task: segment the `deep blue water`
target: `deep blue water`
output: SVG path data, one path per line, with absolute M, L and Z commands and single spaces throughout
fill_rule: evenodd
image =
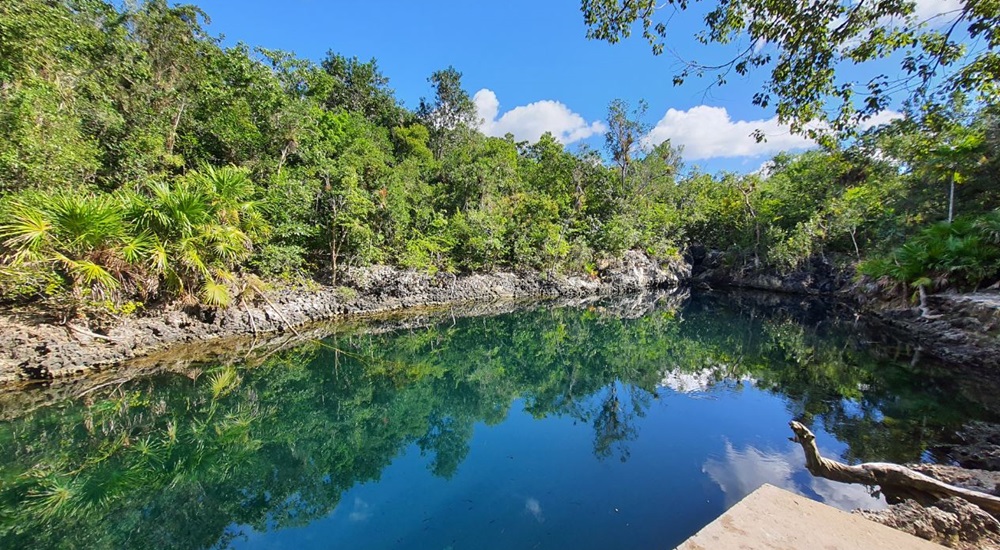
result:
M 682 304 L 670 301 L 611 302 L 581 307 L 534 307 L 494 317 L 474 317 L 394 330 L 340 327 L 325 341 L 276 352 L 259 361 L 199 365 L 176 373 L 162 373 L 22 414 L 9 414 L 0 427 L 2 547 L 233 548 L 672 548 L 765 482 L 846 509 L 884 506 L 863 488 L 816 479 L 805 471 L 800 449 L 788 440 L 791 418 L 811 424 L 823 454 L 845 460 L 946 460 L 933 446 L 965 420 L 990 416 L 963 384 L 932 365 L 911 364 L 904 352 L 869 343 L 852 321 L 796 304 L 701 296 Z
M 536 419 L 525 413 L 521 402 L 515 403 L 509 417 L 499 426 L 476 425 L 468 455 L 452 479 L 437 478 L 427 469 L 428 459 L 412 444 L 383 471 L 379 480 L 360 484 L 343 494 L 340 505 L 329 515 L 304 527 L 261 533 L 241 525 L 232 527 L 246 538 L 234 541 L 233 547 L 290 549 L 329 548 L 332 543 L 345 548 L 672 548 L 765 482 L 844 508 L 881 506 L 862 488 L 813 479 L 805 470 L 798 447 L 787 440 L 789 415 L 782 401 L 744 383 L 723 384 L 706 391 L 686 393 L 666 388 L 635 423 L 636 439 L 628 444 L 628 458 L 599 459 L 593 455 L 593 427 L 566 417 Z M 845 446 L 822 432 L 823 450 L 836 456 Z

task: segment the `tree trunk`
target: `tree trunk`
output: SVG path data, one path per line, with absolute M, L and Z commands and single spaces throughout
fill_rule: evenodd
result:
M 852 241 L 852 243 L 855 249 L 857 259 L 861 262 L 861 257 L 859 247 L 856 238 L 857 226 L 851 228 L 850 234 Z
M 949 197 L 948 220 L 949 225 L 953 220 L 954 203 L 955 187 L 955 178 L 953 174 L 950 180 Z
M 182 101 L 177 113 L 173 119 L 170 133 L 167 138 L 166 145 L 167 154 L 172 156 L 175 143 L 177 131 L 181 118 L 186 106 L 186 102 Z
M 337 285 L 337 271 L 338 249 L 337 242 L 335 234 L 331 239 L 331 246 L 330 250 L 331 254 L 331 266 L 332 270 L 331 273 L 332 285 Z
M 890 502 L 909 498 L 924 504 L 948 497 L 958 497 L 978 506 L 1000 520 L 1000 497 L 951 485 L 896 464 L 888 463 L 867 463 L 851 466 L 822 457 L 815 442 L 815 435 L 804 425 L 793 420 L 789 425 L 795 435 L 791 440 L 801 445 L 805 456 L 807 470 L 815 476 L 846 483 L 862 484 L 870 487 L 878 486 Z

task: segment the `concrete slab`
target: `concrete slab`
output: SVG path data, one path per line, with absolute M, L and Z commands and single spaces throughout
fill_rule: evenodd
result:
M 940 550 L 944 547 L 778 488 L 765 484 L 678 547 L 679 550 L 801 550 Z

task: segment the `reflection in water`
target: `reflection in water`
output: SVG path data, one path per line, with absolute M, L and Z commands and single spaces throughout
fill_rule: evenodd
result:
M 354 500 L 354 506 L 348 517 L 351 522 L 361 522 L 371 518 L 370 505 L 361 499 L 356 497 Z
M 871 496 L 866 487 L 832 482 L 823 478 L 795 476 L 804 471 L 804 459 L 799 448 L 791 445 L 783 452 L 765 452 L 749 445 L 742 450 L 736 450 L 730 441 L 726 439 L 723 459 L 711 458 L 705 461 L 702 470 L 724 491 L 726 508 L 731 507 L 765 483 L 803 495 L 809 496 L 843 510 L 884 508 L 887 504 L 884 499 Z
M 724 456 L 721 460 L 713 458 L 708 459 L 702 468 L 719 486 L 725 494 L 726 506 L 730 507 L 765 483 L 792 490 L 796 489 L 792 478 L 793 468 L 791 462 L 795 458 L 790 454 L 764 453 L 751 446 L 742 451 L 735 450 L 730 442 L 726 439 Z
M 636 416 L 643 416 L 644 408 L 649 405 L 643 397 L 641 390 L 631 392 L 630 398 L 624 402 L 619 397 L 619 391 L 618 382 L 610 384 L 593 423 L 594 433 L 594 453 L 597 458 L 602 460 L 613 456 L 617 457 L 620 462 L 626 462 L 630 456 L 629 443 L 638 437 L 638 432 L 635 426 Z
M 529 514 L 533 516 L 535 520 L 539 523 L 543 523 L 545 520 L 542 511 L 541 506 L 538 500 L 534 498 L 528 498 L 525 503 L 525 509 Z
M 870 353 L 835 318 L 797 317 L 794 308 L 695 298 L 680 309 L 665 307 L 654 298 L 560 308 L 543 307 L 492 317 L 475 317 L 381 333 L 354 327 L 295 349 L 277 350 L 255 364 L 206 364 L 180 375 L 162 374 L 96 389 L 81 399 L 53 399 L 54 405 L 25 412 L 4 411 L 0 429 L 0 548 L 202 548 L 230 546 L 240 531 L 285 537 L 324 525 L 336 531 L 314 537 L 328 544 L 333 533 L 346 546 L 399 546 L 436 528 L 444 548 L 461 529 L 476 547 L 530 547 L 546 537 L 547 547 L 569 545 L 631 547 L 669 546 L 697 530 L 721 511 L 719 500 L 734 501 L 765 481 L 846 507 L 871 502 L 844 487 L 804 476 L 797 455 L 758 449 L 783 449 L 790 417 L 806 422 L 847 460 L 914 461 L 955 424 L 984 413 L 961 397 L 952 381 Z M 397 505 L 352 493 L 358 487 L 404 493 L 414 504 Z M 516 490 L 523 496 L 505 506 L 475 506 L 482 495 L 499 501 Z M 395 477 L 386 472 L 420 458 L 419 468 Z M 545 433 L 528 447 L 525 437 L 537 429 Z M 665 513 L 661 502 L 690 503 Z M 520 520 L 536 528 L 503 531 Z M 723 458 L 710 458 L 724 439 L 727 443 Z M 485 542 L 476 533 L 488 531 L 496 536 Z
M 678 370 L 668 371 L 660 382 L 661 387 L 669 388 L 676 392 L 689 394 L 694 393 L 706 393 L 719 383 L 735 383 L 754 382 L 750 375 L 734 376 L 730 374 L 734 369 L 719 366 L 701 370 L 696 372 L 685 372 Z

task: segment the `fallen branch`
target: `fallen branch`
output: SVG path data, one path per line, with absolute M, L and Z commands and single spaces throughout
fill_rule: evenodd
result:
M 63 324 L 69 329 L 85 336 L 97 339 L 101 339 L 107 341 L 115 343 L 120 343 L 120 341 L 109 337 L 104 335 L 98 334 L 93 332 L 74 325 L 69 323 Z
M 90 393 L 102 388 L 117 384 L 121 385 L 131 380 L 131 377 L 127 378 L 121 378 L 97 385 L 90 388 L 79 393 L 76 397 L 78 399 Z
M 951 485 L 899 465 L 891 463 L 865 463 L 853 466 L 822 457 L 815 442 L 815 435 L 804 425 L 793 420 L 789 425 L 795 435 L 791 441 L 801 444 L 805 457 L 807 469 L 815 476 L 846 483 L 862 484 L 870 487 L 877 486 L 889 499 L 900 499 L 909 498 L 925 504 L 940 499 L 950 497 L 958 497 L 978 506 L 1000 520 L 1000 497 Z
M 289 322 L 279 309 L 262 293 L 259 296 L 268 304 L 278 317 L 282 320 L 286 327 L 292 331 L 298 337 L 302 338 L 302 335 L 296 329 L 293 324 Z

